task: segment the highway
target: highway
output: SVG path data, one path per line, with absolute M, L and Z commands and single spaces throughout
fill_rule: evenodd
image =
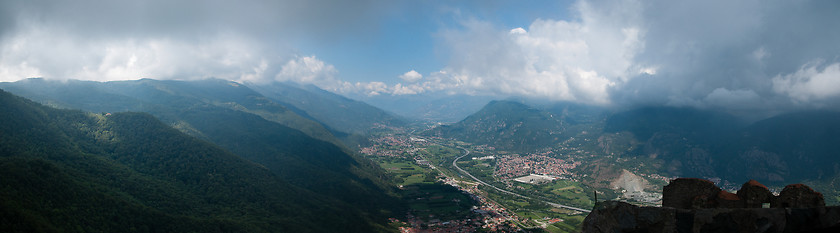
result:
M 499 188 L 489 184 L 475 177 L 468 172 L 462 169 L 457 165 L 457 161 L 465 156 L 469 155 L 470 151 L 464 148 L 457 148 L 464 151 L 464 154 L 453 161 L 452 164 L 457 170 L 463 174 L 465 174 L 477 182 L 497 190 L 501 192 L 528 199 L 533 199 L 533 198 L 515 193 L 510 191 Z M 554 207 L 568 209 L 577 211 L 586 212 L 586 213 L 591 212 L 590 210 L 569 206 L 555 203 L 543 200 L 540 200 Z

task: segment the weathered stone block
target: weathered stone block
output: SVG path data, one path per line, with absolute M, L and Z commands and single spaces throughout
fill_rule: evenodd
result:
M 718 194 L 716 200 L 718 205 L 715 207 L 720 208 L 744 208 L 744 202 L 738 195 L 728 192 L 724 190 L 721 190 Z
M 777 197 L 773 198 L 770 207 L 773 208 L 803 208 L 824 207 L 825 205 L 824 198 L 822 194 L 803 184 L 792 184 L 786 186 Z
M 744 203 L 744 207 L 749 208 L 762 208 L 763 203 L 770 203 L 773 197 L 774 197 L 767 187 L 760 183 L 754 180 L 750 180 L 743 184 L 740 190 L 737 191 L 737 194 Z
M 717 206 L 716 198 L 721 189 L 712 182 L 707 180 L 694 178 L 679 178 L 674 180 L 673 180 L 667 185 L 663 187 L 663 199 L 662 206 L 685 209 L 708 208 L 712 208 Z

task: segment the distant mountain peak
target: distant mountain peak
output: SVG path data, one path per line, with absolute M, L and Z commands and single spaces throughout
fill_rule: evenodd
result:
M 531 150 L 551 146 L 557 143 L 562 139 L 561 135 L 565 130 L 562 121 L 555 117 L 551 113 L 537 109 L 515 101 L 499 100 L 489 101 L 485 107 L 461 121 L 454 124 L 441 126 L 431 130 L 427 134 L 460 139 L 471 143 L 492 145 L 498 148 L 509 150 Z

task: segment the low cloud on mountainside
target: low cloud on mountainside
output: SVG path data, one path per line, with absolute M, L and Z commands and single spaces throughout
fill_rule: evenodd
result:
M 92 1 L 3 1 L 0 5 L 0 80 L 11 81 L 32 77 L 108 80 L 147 78 L 195 79 L 213 77 L 249 82 L 290 81 L 317 85 L 325 89 L 351 95 L 409 95 L 435 92 L 527 97 L 617 106 L 652 105 L 690 106 L 739 112 L 780 111 L 810 108 L 840 109 L 840 30 L 835 29 L 840 21 L 840 3 L 833 1 L 713 1 L 691 2 L 657 1 L 577 1 L 563 9 L 557 9 L 557 18 L 539 18 L 518 27 L 499 24 L 500 20 L 464 9 L 441 6 L 418 9 L 403 6 L 406 2 L 368 1 L 347 3 L 311 1 L 248 1 L 242 2 L 162 1 L 120 2 Z M 376 31 L 398 11 L 417 10 L 432 16 L 453 18 L 453 24 L 440 23 L 435 33 L 419 40 L 433 40 L 445 65 L 433 72 L 420 72 L 409 66 L 391 77 L 373 77 L 368 80 L 346 80 L 338 68 L 318 54 L 300 54 L 298 47 L 301 41 L 345 42 L 347 38 L 365 38 L 377 35 Z M 389 64 L 369 64 L 365 69 L 377 69 Z M 353 54 L 356 60 L 365 60 L 365 54 Z

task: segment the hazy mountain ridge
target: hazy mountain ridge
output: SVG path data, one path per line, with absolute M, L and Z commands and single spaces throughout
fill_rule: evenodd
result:
M 144 232 L 148 231 L 259 232 L 290 231 L 369 231 L 377 229 L 355 209 L 331 198 L 290 185 L 261 166 L 242 159 L 211 144 L 188 136 L 167 126 L 148 114 L 135 113 L 94 114 L 71 110 L 52 109 L 0 91 L 0 108 L 5 113 L 0 116 L 0 155 L 0 175 L 5 185 L 0 193 L 4 221 L 0 227 L 7 232 L 48 231 L 67 231 L 72 232 L 97 231 Z
M 468 95 L 460 94 L 454 95 L 449 93 L 433 92 L 431 93 L 423 93 L 415 95 L 389 95 L 385 94 L 370 96 L 356 96 L 355 98 L 363 101 L 377 107 L 410 119 L 416 120 L 437 122 L 452 123 L 457 122 L 478 111 L 490 101 L 498 99 L 498 97 Z
M 313 137 L 329 141 L 337 142 L 327 129 L 318 123 L 300 116 L 280 105 L 271 101 L 253 90 L 233 82 L 215 79 L 191 81 L 158 80 L 146 79 L 129 81 L 98 82 L 73 80 L 59 81 L 39 79 L 27 79 L 16 82 L 6 83 L 0 83 L 0 87 L 12 92 L 55 107 L 78 109 L 94 112 L 111 112 L 134 111 L 149 112 L 171 124 L 177 123 L 178 119 L 169 113 L 187 107 L 205 104 L 247 112 L 259 115 L 265 118 L 302 131 Z
M 359 101 L 354 100 L 326 91 L 314 86 L 298 86 L 288 83 L 272 83 L 268 84 L 248 84 L 252 88 L 265 96 L 281 103 L 287 104 L 294 108 L 302 110 L 306 115 L 330 128 L 344 133 L 353 134 L 366 134 L 377 125 L 401 126 L 406 123 L 404 120 L 380 109 Z

